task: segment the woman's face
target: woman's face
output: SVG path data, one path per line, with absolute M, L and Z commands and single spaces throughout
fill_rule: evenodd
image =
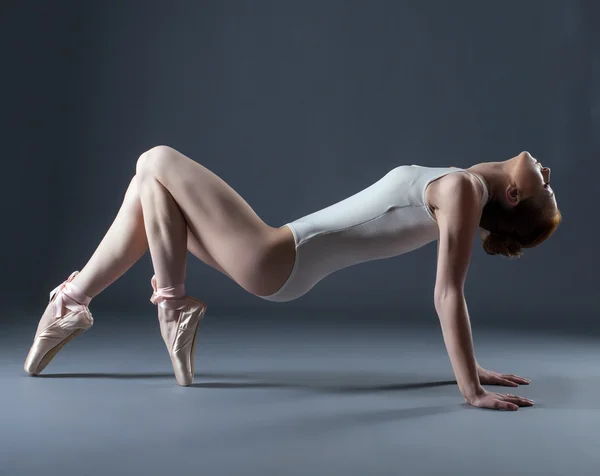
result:
M 511 160 L 515 160 L 512 177 L 517 186 L 521 200 L 530 197 L 546 198 L 555 201 L 554 192 L 549 184 L 551 169 L 544 166 L 528 152 L 524 151 Z

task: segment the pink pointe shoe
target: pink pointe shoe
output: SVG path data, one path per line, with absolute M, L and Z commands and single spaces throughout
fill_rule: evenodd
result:
M 74 271 L 63 283 L 50 292 L 50 301 L 38 325 L 34 340 L 25 361 L 24 370 L 31 375 L 38 375 L 48 364 L 62 347 L 75 337 L 91 327 L 93 323 L 93 318 L 88 306 L 91 299 L 71 282 L 80 271 Z
M 205 303 L 190 296 L 184 295 L 184 284 L 173 287 L 157 289 L 156 276 L 152 276 L 151 282 L 154 292 L 149 301 L 157 305 L 160 330 L 170 356 L 176 379 L 179 385 L 186 386 L 192 384 L 194 376 L 194 353 L 198 327 L 201 320 L 204 316 L 207 308 Z

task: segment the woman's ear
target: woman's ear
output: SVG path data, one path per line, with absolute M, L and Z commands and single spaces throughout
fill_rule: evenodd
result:
M 510 206 L 515 206 L 519 203 L 520 199 L 520 194 L 518 189 L 515 183 L 510 183 L 506 189 L 505 194 L 507 202 Z

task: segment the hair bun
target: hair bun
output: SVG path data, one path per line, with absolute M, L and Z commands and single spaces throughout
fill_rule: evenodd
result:
M 499 254 L 511 258 L 519 258 L 522 254 L 522 246 L 519 241 L 509 236 L 491 232 L 483 241 L 483 247 L 486 253 L 493 255 Z

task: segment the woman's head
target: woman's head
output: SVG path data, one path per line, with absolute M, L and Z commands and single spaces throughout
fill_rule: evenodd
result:
M 550 186 L 550 169 L 543 166 L 526 151 L 502 163 L 505 178 L 502 187 L 484 208 L 479 226 L 491 232 L 484 238 L 483 247 L 488 254 L 499 254 L 510 257 L 519 257 L 522 253 L 522 248 L 532 248 L 546 240 L 554 231 L 562 219 L 553 190 Z

